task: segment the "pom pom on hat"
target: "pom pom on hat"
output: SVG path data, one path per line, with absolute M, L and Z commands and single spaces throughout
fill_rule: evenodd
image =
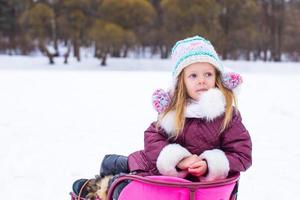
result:
M 169 105 L 171 101 L 170 94 L 162 89 L 156 89 L 152 96 L 152 104 L 154 108 L 158 113 L 162 113 Z
M 225 87 L 231 90 L 235 89 L 235 88 L 243 83 L 243 80 L 241 75 L 237 73 L 233 72 L 226 72 L 228 73 L 223 73 L 222 76 L 222 81 Z

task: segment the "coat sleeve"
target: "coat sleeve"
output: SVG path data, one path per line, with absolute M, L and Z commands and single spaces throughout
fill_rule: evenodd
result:
M 151 164 L 151 165 L 155 166 L 157 161 L 158 156 L 161 151 L 165 146 L 169 144 L 169 143 L 167 135 L 162 128 L 156 127 L 156 123 L 154 121 L 150 126 L 144 133 L 144 149 L 147 159 Z
M 235 110 L 232 119 L 229 125 L 221 135 L 220 138 L 221 143 L 219 148 L 204 151 L 200 156 L 201 159 L 205 159 L 207 163 L 208 167 L 208 172 L 206 176 L 200 178 L 200 180 L 209 181 L 226 178 L 230 174 L 234 174 L 238 172 L 244 171 L 251 166 L 252 158 L 252 148 L 251 139 L 249 134 L 242 123 L 241 117 L 237 110 Z
M 151 162 L 151 164 L 157 168 L 161 175 L 165 175 L 179 177 L 184 177 L 188 174 L 182 171 L 180 172 L 176 170 L 176 166 L 180 160 L 187 156 L 191 155 L 189 151 L 183 147 L 178 144 L 169 142 L 168 137 L 164 130 L 161 128 L 156 128 L 155 123 L 152 123 L 150 127 L 145 131 L 144 142 L 144 148 L 147 159 Z
M 249 133 L 246 129 L 242 123 L 242 119 L 238 111 L 236 110 L 233 115 L 233 116 L 232 120 L 227 129 L 222 133 L 221 144 L 221 148 L 224 152 L 229 162 L 229 169 L 230 169 L 229 173 L 234 173 L 244 171 L 248 169 L 251 166 L 252 162 L 252 144 L 251 139 Z

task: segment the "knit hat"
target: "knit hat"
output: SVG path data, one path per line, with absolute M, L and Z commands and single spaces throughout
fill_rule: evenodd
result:
M 212 64 L 221 74 L 221 79 L 224 86 L 229 89 L 233 90 L 242 83 L 242 77 L 236 73 L 224 68 L 218 55 L 210 41 L 200 36 L 196 36 L 188 38 L 179 41 L 173 46 L 171 54 L 171 58 L 173 63 L 173 68 L 172 75 L 173 81 L 171 91 L 165 92 L 161 89 L 155 91 L 152 97 L 152 103 L 155 109 L 160 113 L 167 107 L 168 103 L 165 99 L 171 99 L 166 96 L 172 94 L 176 86 L 177 82 L 178 76 L 184 68 L 194 63 L 201 62 L 206 62 Z
M 213 65 L 214 66 L 221 72 L 223 71 L 223 67 L 214 48 L 210 42 L 202 37 L 198 36 L 194 36 L 194 37 L 184 39 L 177 42 L 172 49 L 171 56 L 172 60 L 174 64 L 173 72 L 172 74 L 174 78 L 177 78 L 181 71 L 186 67 L 191 64 L 198 62 L 207 62 Z
M 212 44 L 206 39 L 202 37 L 198 36 L 194 36 L 177 42 L 172 49 L 171 57 L 174 64 L 173 73 L 172 72 L 173 78 L 173 86 L 174 88 L 177 82 L 177 78 L 181 71 L 186 67 L 194 63 L 201 62 L 206 62 L 212 64 L 221 74 L 222 81 L 225 87 L 232 90 L 242 83 L 242 79 L 240 75 L 236 73 L 232 72 L 226 72 Z

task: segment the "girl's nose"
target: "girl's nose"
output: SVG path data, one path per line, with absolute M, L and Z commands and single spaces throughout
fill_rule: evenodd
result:
M 201 85 L 205 83 L 205 79 L 203 77 L 199 77 L 198 82 L 198 84 L 202 84 Z

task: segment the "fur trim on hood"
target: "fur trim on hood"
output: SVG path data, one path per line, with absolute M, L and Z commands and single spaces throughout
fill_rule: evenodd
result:
M 205 176 L 200 178 L 201 181 L 210 181 L 215 180 L 222 179 L 226 178 L 230 169 L 229 166 L 229 162 L 225 154 L 222 150 L 217 149 L 213 149 L 211 150 L 207 150 L 202 153 L 199 157 L 206 160 L 208 167 L 208 174 Z
M 185 148 L 178 144 L 170 144 L 166 146 L 165 146 L 160 153 L 157 159 L 157 163 L 156 164 L 157 168 L 162 175 L 171 176 L 182 178 L 183 178 L 189 173 L 186 171 L 180 171 L 180 172 L 176 170 L 176 166 L 182 159 L 191 155 L 191 153 Z
M 221 115 L 225 112 L 225 108 L 226 104 L 225 98 L 221 91 L 217 88 L 213 88 L 207 91 L 208 92 L 203 93 L 199 100 L 200 101 L 191 101 L 186 107 L 185 114 L 186 118 L 202 118 L 208 120 L 206 121 L 210 121 Z M 163 117 L 160 123 L 160 126 L 169 134 L 173 133 L 175 130 L 175 120 L 176 112 L 174 111 L 170 111 Z

